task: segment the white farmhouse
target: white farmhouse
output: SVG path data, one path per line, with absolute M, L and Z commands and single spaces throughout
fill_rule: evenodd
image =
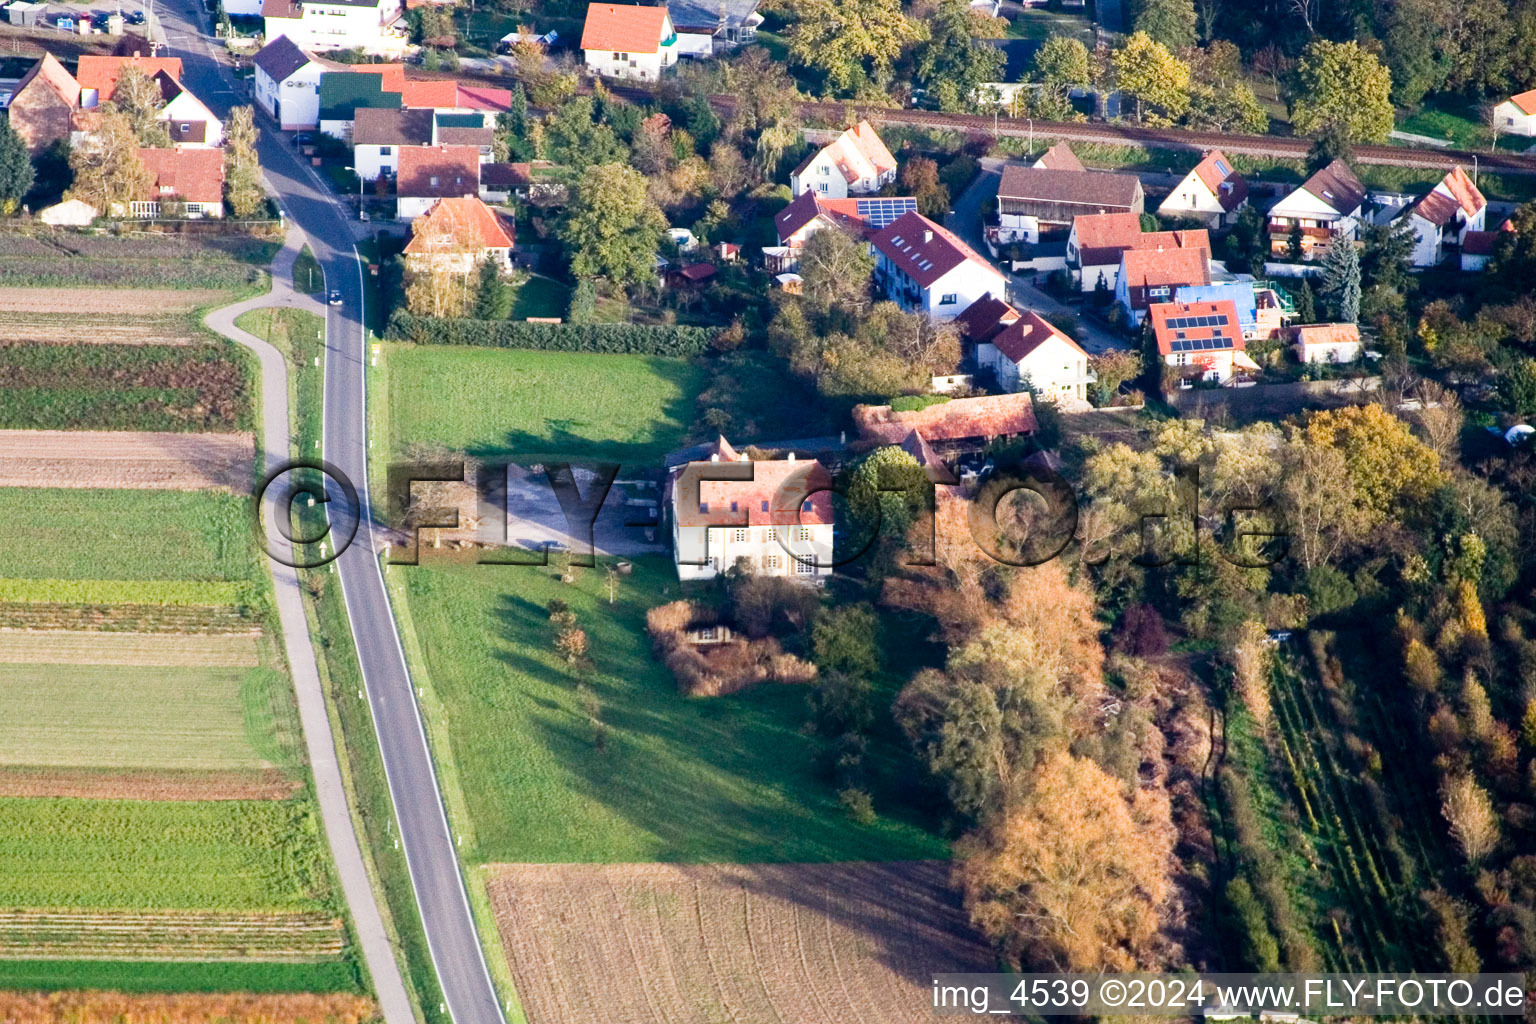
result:
M 279 36 L 263 47 L 253 58 L 255 98 L 264 111 L 278 123 L 282 130 L 311 130 L 317 127 L 319 118 L 319 85 L 321 73 L 341 67 L 308 54 L 286 36 Z
M 369 182 L 381 177 L 394 178 L 398 171 L 400 150 L 405 147 L 431 145 L 433 141 L 433 110 L 427 109 L 359 108 L 356 112 L 353 129 L 353 165 L 357 174 Z
M 1294 329 L 1293 349 L 1301 363 L 1349 363 L 1360 357 L 1362 346 L 1357 325 L 1352 323 L 1331 323 L 1300 326 Z
M 973 303 L 987 295 L 1005 296 L 1007 283 L 1000 272 L 953 233 L 915 212 L 908 212 L 872 236 L 871 244 L 876 256 L 875 277 L 890 298 L 907 311 L 923 312 L 936 320 L 950 320 L 960 315 Z
M 356 49 L 375 55 L 400 56 L 409 46 L 400 0 L 264 0 L 261 10 L 264 21 L 266 37 L 269 41 L 287 35 L 301 50 L 314 51 Z
M 1499 133 L 1528 136 L 1536 135 L 1536 90 L 1531 90 L 1513 96 L 1497 105 L 1494 112 Z
M 846 130 L 830 143 L 808 156 L 791 174 L 791 194 L 796 197 L 808 191 L 814 191 L 823 198 L 842 198 L 852 195 L 865 195 L 877 192 L 896 178 L 897 161 L 867 121 L 861 121 L 854 127 Z
M 1088 355 L 1077 343 L 1032 310 L 1025 310 L 988 341 L 977 346 L 976 358 L 980 365 L 993 371 L 1000 387 L 1008 391 L 1031 390 L 1040 400 L 1085 399 L 1085 386 L 1097 379 L 1087 366 Z
M 1415 244 L 1410 259 L 1413 266 L 1422 268 L 1436 266 L 1445 258 L 1447 244 L 1462 246 L 1468 233 L 1484 230 L 1487 201 L 1463 169 L 1457 165 L 1429 193 L 1407 207 L 1400 215 L 1415 233 Z
M 581 42 L 587 71 L 596 76 L 657 82 L 665 69 L 676 63 L 679 53 L 678 37 L 666 6 L 642 6 L 629 4 L 593 3 L 588 8 Z
M 710 448 L 708 461 L 691 461 L 673 467 L 668 479 L 667 509 L 671 520 L 675 562 L 680 580 L 709 579 L 743 561 L 758 575 L 784 576 L 820 584 L 832 573 L 834 520 L 830 473 L 815 459 L 799 459 L 791 452 L 786 459 L 750 460 L 721 437 Z
M 1247 202 L 1248 187 L 1245 179 L 1233 170 L 1229 159 L 1220 150 L 1211 150 L 1174 188 L 1158 209 L 1159 215 L 1166 217 L 1189 217 L 1199 219 L 1212 228 L 1221 228 L 1233 223 Z

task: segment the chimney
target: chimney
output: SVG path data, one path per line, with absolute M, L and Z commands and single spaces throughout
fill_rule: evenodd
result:
M 846 444 L 846 430 L 841 430 L 839 437 L 839 444 Z
M 924 242 L 931 242 L 934 236 L 932 229 L 925 229 L 923 233 L 923 238 Z
M 790 463 L 796 462 L 796 454 L 792 451 L 788 453 L 787 461 Z
M 713 463 L 719 463 L 719 453 L 715 453 L 711 455 L 710 460 Z

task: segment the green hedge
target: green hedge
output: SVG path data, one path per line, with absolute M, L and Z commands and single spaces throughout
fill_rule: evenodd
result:
M 422 317 L 398 309 L 391 318 L 386 333 L 388 339 L 422 344 L 463 345 L 534 350 L 638 354 L 665 356 L 695 356 L 706 352 L 713 333 L 708 328 L 673 325 L 641 325 L 624 323 L 580 324 Z

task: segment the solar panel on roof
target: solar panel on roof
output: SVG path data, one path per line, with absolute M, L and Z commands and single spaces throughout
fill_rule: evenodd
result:
M 916 210 L 916 199 L 909 198 L 883 198 L 861 199 L 857 201 L 856 209 L 859 217 L 877 229 L 887 226 L 905 214 Z
M 1213 164 L 1220 174 L 1224 177 L 1230 176 L 1231 171 L 1224 161 L 1218 160 Z

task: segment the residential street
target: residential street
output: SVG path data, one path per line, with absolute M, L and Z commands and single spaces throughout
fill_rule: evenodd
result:
M 286 216 L 301 228 L 326 275 L 327 288 L 340 290 L 343 305 L 330 308 L 327 333 L 324 458 L 352 480 L 363 502 L 363 523 L 354 542 L 336 562 L 357 648 L 411 878 L 448 1010 L 457 1024 L 502 1024 L 504 1019 L 476 933 L 429 748 L 379 566 L 368 493 L 362 270 L 347 212 L 294 153 L 289 143 L 257 112 L 262 131 L 260 157 L 269 185 L 278 196 Z M 232 105 L 248 101 L 223 65 L 216 61 L 193 0 L 176 0 L 161 11 L 170 54 L 183 58 L 186 84 L 222 117 Z

